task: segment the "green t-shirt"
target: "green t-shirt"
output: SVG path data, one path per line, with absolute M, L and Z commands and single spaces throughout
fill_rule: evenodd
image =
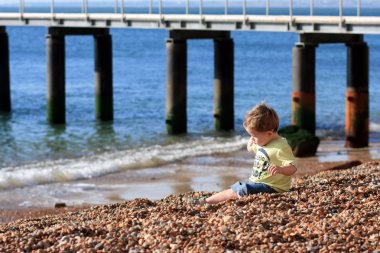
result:
M 282 137 L 278 137 L 262 147 L 255 144 L 252 145 L 252 149 L 255 154 L 254 164 L 252 170 L 252 174 L 248 181 L 252 182 L 263 183 L 273 188 L 279 192 L 284 192 L 289 190 L 291 185 L 291 176 L 288 176 L 281 174 L 272 175 L 268 170 L 268 169 L 271 164 L 281 166 L 285 166 L 291 164 L 295 162 L 295 158 L 289 145 L 286 139 Z

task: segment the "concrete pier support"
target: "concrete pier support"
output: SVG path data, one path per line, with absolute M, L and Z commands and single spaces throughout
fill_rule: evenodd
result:
M 10 79 L 9 58 L 9 45 L 8 36 L 6 32 L 5 27 L 0 27 L 0 112 L 10 112 L 11 110 L 11 106 L 10 83 Z
M 362 42 L 363 43 L 347 43 L 347 80 L 346 103 L 346 124 L 345 128 L 346 134 L 346 146 L 356 148 L 368 146 L 369 128 L 369 98 L 368 94 L 369 78 L 369 51 L 366 43 Z
M 100 120 L 113 120 L 113 89 L 112 56 L 112 37 L 108 34 L 102 34 L 98 35 L 94 35 L 94 39 L 95 73 L 95 104 L 96 118 Z
M 292 105 L 292 123 L 311 132 L 313 134 L 315 134 L 316 125 L 315 92 L 315 52 L 316 44 L 309 44 L 299 43 L 294 47 L 292 52 L 293 56 L 293 82 Z
M 187 41 L 183 39 L 171 39 L 173 38 L 167 40 L 166 44 L 167 56 L 167 65 L 166 110 L 166 126 L 168 134 L 179 134 L 187 132 Z
M 46 37 L 47 57 L 47 74 L 46 78 L 47 84 L 47 120 L 51 123 L 56 124 L 60 124 L 65 123 L 65 40 L 63 35 L 48 34 Z
M 216 130 L 234 130 L 234 44 L 232 38 L 221 38 L 214 40 L 214 114 L 213 112 L 214 120 L 214 125 Z

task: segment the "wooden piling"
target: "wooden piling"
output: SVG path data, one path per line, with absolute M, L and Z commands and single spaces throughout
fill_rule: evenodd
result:
M 11 110 L 11 104 L 10 83 L 10 79 L 9 58 L 9 46 L 8 35 L 5 29 L 5 27 L 0 27 L 0 112 L 10 112 Z
M 187 44 L 186 40 L 168 39 L 166 44 L 167 56 L 167 76 L 166 99 L 166 126 L 168 134 L 179 134 L 187 132 Z
M 292 124 L 296 125 L 311 132 L 309 133 L 315 134 L 316 123 L 315 100 L 315 52 L 316 44 L 309 44 L 299 43 L 294 47 L 292 52 L 293 56 L 293 64 L 292 69 L 293 81 L 292 104 Z
M 234 44 L 232 38 L 222 38 L 218 39 L 214 39 L 214 114 L 213 112 L 214 120 L 214 126 L 216 130 L 225 130 L 225 131 L 234 129 Z
M 47 77 L 47 118 L 48 122 L 55 124 L 61 124 L 65 123 L 65 39 L 63 35 L 48 34 L 46 37 L 47 57 L 46 56 L 47 64 Z
M 100 34 L 98 35 L 94 35 L 94 52 L 95 62 L 95 104 L 96 118 L 104 121 L 113 120 L 113 83 L 112 60 L 112 40 L 111 35 L 107 34 Z
M 363 43 L 355 43 L 347 44 L 347 80 L 346 103 L 346 124 L 345 128 L 346 134 L 346 139 L 345 146 L 356 148 L 368 146 L 369 130 L 369 100 L 368 96 L 369 76 L 369 51 L 366 43 L 362 42 Z

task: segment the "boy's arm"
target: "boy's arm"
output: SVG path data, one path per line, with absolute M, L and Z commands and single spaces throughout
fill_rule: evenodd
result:
M 282 174 L 288 176 L 292 176 L 297 170 L 296 166 L 292 164 L 291 164 L 284 166 L 272 165 L 268 168 L 269 172 L 273 175 L 278 174 Z

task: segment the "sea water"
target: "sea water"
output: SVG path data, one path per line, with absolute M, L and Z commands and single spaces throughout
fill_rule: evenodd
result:
M 290 124 L 292 81 L 292 49 L 299 38 L 296 33 L 252 32 L 231 32 L 235 47 L 235 105 L 235 130 L 228 133 L 216 133 L 213 127 L 213 40 L 188 40 L 188 107 L 188 134 L 179 136 L 167 136 L 165 124 L 166 76 L 166 41 L 169 35 L 167 30 L 133 29 L 111 29 L 113 53 L 114 117 L 113 122 L 100 122 L 95 119 L 94 74 L 94 61 L 93 36 L 66 36 L 66 125 L 49 125 L 46 120 L 46 58 L 45 37 L 48 29 L 41 27 L 6 27 L 9 36 L 12 109 L 11 114 L 0 114 L 0 189 L 4 191 L 29 186 L 34 186 L 92 178 L 129 170 L 149 168 L 192 157 L 232 152 L 244 147 L 247 137 L 242 126 L 245 113 L 255 104 L 264 101 L 276 109 L 282 126 Z M 320 45 L 316 50 L 316 111 L 317 133 L 320 137 L 344 139 L 346 76 L 346 46 L 342 44 Z M 380 128 L 380 80 L 379 76 L 380 60 L 380 36 L 367 34 L 364 38 L 368 44 L 370 52 L 370 119 L 371 141 L 377 141 Z

